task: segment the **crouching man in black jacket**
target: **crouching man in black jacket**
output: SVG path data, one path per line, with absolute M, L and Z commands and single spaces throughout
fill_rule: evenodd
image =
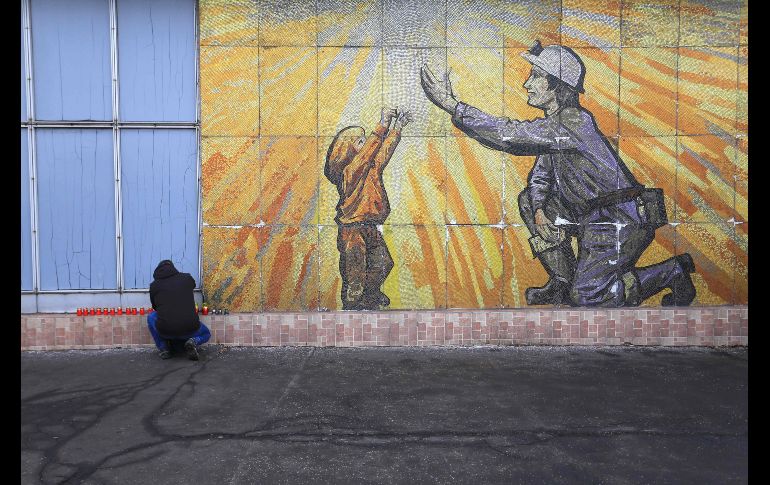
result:
M 189 273 L 180 273 L 170 260 L 162 260 L 153 272 L 154 281 L 150 284 L 150 299 L 155 312 L 150 313 L 147 318 L 149 330 L 159 351 L 161 359 L 167 359 L 171 357 L 172 345 L 173 341 L 183 342 L 184 348 L 190 360 L 199 360 L 197 346 L 203 344 L 208 341 L 211 335 L 209 330 L 199 319 L 195 307 L 193 291 L 195 287 L 195 281 Z

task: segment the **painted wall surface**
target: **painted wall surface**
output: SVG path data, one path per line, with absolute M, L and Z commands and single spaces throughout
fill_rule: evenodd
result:
M 394 263 L 381 288 L 390 301 L 389 309 L 526 307 L 525 289 L 545 284 L 549 276 L 529 248 L 530 233 L 520 215 L 518 199 L 536 159 L 487 148 L 452 125 L 451 117 L 429 101 L 420 83 L 420 67 L 426 62 L 438 76 L 448 71 L 456 98 L 494 115 L 520 120 L 542 117 L 544 112 L 528 105 L 525 84 L 532 65 L 520 55 L 537 41 L 570 47 L 586 65 L 585 91 L 580 100 L 636 179 L 646 186 L 663 189 L 669 224 L 658 229 L 636 266 L 650 265 L 685 252 L 691 254 L 697 270 L 691 275 L 697 294 L 691 305 L 747 304 L 748 172 L 748 91 L 747 0 L 598 1 L 388 0 L 249 1 L 201 0 L 199 10 L 202 156 L 203 284 L 205 297 L 212 305 L 237 311 L 342 309 L 340 256 L 335 209 L 340 195 L 324 173 L 327 150 L 338 130 L 350 125 L 362 125 L 369 134 L 380 120 L 381 108 L 410 109 L 412 118 L 381 177 L 392 209 L 379 230 Z M 641 303 L 646 306 L 660 306 L 665 290 Z

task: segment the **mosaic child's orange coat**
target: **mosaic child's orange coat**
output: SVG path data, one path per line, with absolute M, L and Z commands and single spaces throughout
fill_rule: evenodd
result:
M 374 224 L 383 224 L 390 212 L 389 202 L 382 180 L 382 175 L 400 140 L 400 129 L 389 129 L 379 123 L 361 149 L 348 163 L 348 156 L 335 161 L 329 161 L 329 172 L 338 189 L 340 196 L 335 221 L 342 225 L 359 223 Z M 340 149 L 343 153 L 350 148 L 341 145 Z M 349 144 L 353 142 L 339 140 L 340 143 Z

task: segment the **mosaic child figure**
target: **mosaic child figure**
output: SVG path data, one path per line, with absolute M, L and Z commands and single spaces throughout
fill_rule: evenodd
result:
M 374 310 L 390 305 L 390 300 L 380 289 L 393 266 L 393 261 L 383 238 L 376 226 L 383 224 L 391 211 L 382 178 L 383 172 L 401 139 L 401 130 L 411 121 L 410 112 L 383 108 L 380 122 L 367 138 L 364 127 L 350 126 L 339 131 L 328 148 L 324 172 L 329 181 L 336 186 L 340 198 L 336 207 L 338 230 L 337 247 L 340 252 L 339 268 L 342 279 L 341 297 L 344 310 Z

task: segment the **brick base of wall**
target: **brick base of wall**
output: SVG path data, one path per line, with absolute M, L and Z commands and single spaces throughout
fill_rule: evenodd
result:
M 212 337 L 209 343 L 236 346 L 376 346 L 505 345 L 621 345 L 625 344 L 657 346 L 748 346 L 748 307 L 708 307 L 665 309 L 614 309 L 604 310 L 586 309 L 552 310 L 408 311 L 371 312 L 260 313 L 201 316 L 201 320 L 211 329 Z M 81 317 L 70 314 L 30 314 L 21 316 L 21 350 L 100 349 L 122 347 L 154 347 L 143 316 L 93 316 Z

